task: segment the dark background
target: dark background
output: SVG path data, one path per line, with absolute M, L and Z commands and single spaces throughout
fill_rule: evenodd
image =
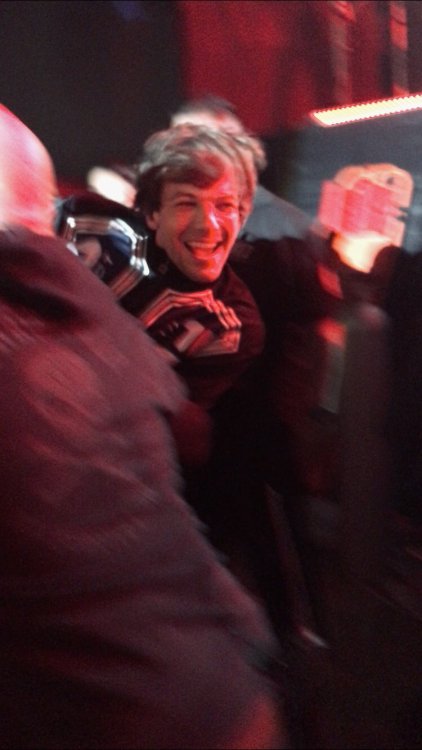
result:
M 310 109 L 336 105 L 333 63 L 330 54 L 330 14 L 334 5 L 326 0 L 238 0 L 200 0 L 146 1 L 61 0 L 0 2 L 0 101 L 18 115 L 43 141 L 52 155 L 61 182 L 80 183 L 91 166 L 131 162 L 138 156 L 143 141 L 152 132 L 167 125 L 170 114 L 183 99 L 211 92 L 232 100 L 245 124 L 264 139 L 269 155 L 269 165 L 262 182 L 282 195 L 289 191 L 290 172 L 284 168 L 287 156 L 291 165 L 298 134 Z M 357 0 L 348 4 L 353 8 L 350 62 L 351 102 L 392 95 L 391 55 L 388 27 L 388 2 Z M 409 30 L 408 80 L 411 93 L 422 90 L 422 2 L 406 2 Z
M 169 114 L 181 97 L 179 75 L 177 36 L 174 29 L 175 4 L 171 2 L 110 2 L 98 0 L 33 2 L 24 0 L 20 2 L 0 2 L 0 101 L 24 121 L 44 142 L 52 156 L 60 177 L 71 180 L 83 178 L 90 166 L 115 162 L 130 162 L 137 156 L 143 141 L 149 133 L 166 125 Z

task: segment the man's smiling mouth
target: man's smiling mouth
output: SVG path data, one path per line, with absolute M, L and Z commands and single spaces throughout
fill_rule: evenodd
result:
M 213 255 L 221 246 L 222 242 L 213 243 L 197 242 L 184 242 L 185 246 L 194 257 L 198 259 L 206 259 Z

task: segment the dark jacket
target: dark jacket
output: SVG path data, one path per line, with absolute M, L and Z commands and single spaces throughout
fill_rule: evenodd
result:
M 225 266 L 219 278 L 211 284 L 200 284 L 189 279 L 172 264 L 162 250 L 151 242 L 148 248 L 148 262 L 152 273 L 124 298 L 122 305 L 142 322 L 151 337 L 174 356 L 175 369 L 187 385 L 190 398 L 206 410 L 211 410 L 225 394 L 238 384 L 239 380 L 262 352 L 265 336 L 263 323 L 251 293 L 230 267 Z

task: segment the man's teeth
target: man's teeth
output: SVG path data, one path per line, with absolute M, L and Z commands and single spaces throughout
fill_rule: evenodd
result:
M 198 252 L 201 253 L 208 253 L 206 254 L 213 253 L 217 248 L 219 243 L 212 243 L 197 242 L 193 243 L 186 243 L 189 250 L 194 253 Z
M 214 242 L 213 243 L 205 242 L 188 242 L 187 244 L 192 247 L 196 247 L 206 249 L 212 249 L 216 247 L 218 243 Z

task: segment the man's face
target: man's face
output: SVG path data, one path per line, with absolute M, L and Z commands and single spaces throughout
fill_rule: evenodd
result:
M 233 172 L 228 167 L 221 177 L 209 187 L 200 188 L 188 183 L 165 183 L 163 187 L 160 208 L 147 218 L 148 227 L 156 232 L 156 242 L 166 253 L 169 258 L 180 271 L 191 280 L 201 283 L 214 282 L 220 275 L 241 227 L 238 188 Z

